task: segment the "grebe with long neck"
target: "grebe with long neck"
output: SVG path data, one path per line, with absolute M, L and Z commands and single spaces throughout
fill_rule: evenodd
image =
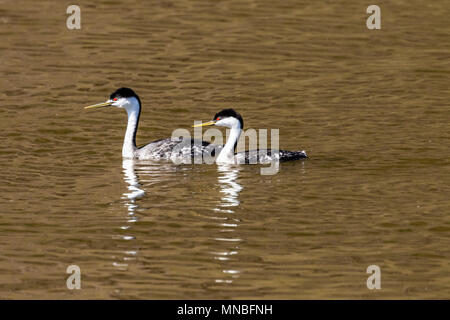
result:
M 298 160 L 307 158 L 305 151 L 294 151 L 265 149 L 260 149 L 235 153 L 237 143 L 243 128 L 243 120 L 240 114 L 232 109 L 224 109 L 215 115 L 212 121 L 192 126 L 195 127 L 215 125 L 230 128 L 229 138 L 217 157 L 215 161 L 219 164 L 246 164 L 267 163 L 273 161 L 287 161 Z
M 215 150 L 220 150 L 222 146 L 213 145 L 205 141 L 198 141 L 193 139 L 169 138 L 157 140 L 141 147 L 137 147 L 136 142 L 136 137 L 141 111 L 141 102 L 139 97 L 131 88 L 120 88 L 111 94 L 109 99 L 105 102 L 85 107 L 85 109 L 111 106 L 127 110 L 128 120 L 122 150 L 122 156 L 125 158 L 147 160 L 151 160 L 181 158 L 193 157 L 197 155 L 201 155 L 205 152 L 213 154 Z

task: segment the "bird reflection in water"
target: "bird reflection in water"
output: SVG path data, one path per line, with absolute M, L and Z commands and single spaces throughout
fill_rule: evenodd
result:
M 240 270 L 231 266 L 236 260 L 233 256 L 238 255 L 241 249 L 240 245 L 243 241 L 236 233 L 240 224 L 240 220 L 235 213 L 236 208 L 240 205 L 239 194 L 243 188 L 238 182 L 240 166 L 226 165 L 217 165 L 218 175 L 218 185 L 220 193 L 220 201 L 213 210 L 214 214 L 212 218 L 217 221 L 220 228 L 214 239 L 219 246 L 212 253 L 214 257 L 220 264 L 221 272 L 222 276 L 215 279 L 215 283 L 231 283 L 240 277 Z M 121 243 L 127 248 L 121 247 L 120 254 L 115 257 L 116 261 L 113 265 L 118 269 L 123 270 L 127 270 L 131 260 L 136 260 L 138 255 L 138 245 L 135 236 L 132 234 L 133 224 L 138 221 L 137 213 L 140 209 L 138 204 L 140 199 L 146 194 L 141 185 L 139 179 L 138 174 L 145 175 L 146 186 L 160 183 L 162 178 L 167 180 L 167 173 L 176 171 L 178 167 L 168 164 L 166 165 L 139 161 L 137 160 L 127 159 L 123 161 L 123 167 L 124 179 L 127 184 L 127 191 L 123 194 L 122 199 L 127 210 L 127 221 L 120 227 L 122 231 L 118 239 L 127 240 L 126 243 Z
M 124 205 L 127 209 L 128 217 L 125 224 L 119 228 L 123 230 L 131 230 L 132 225 L 138 221 L 136 214 L 138 207 L 136 200 L 144 196 L 146 192 L 141 187 L 135 169 L 135 160 L 129 159 L 124 159 L 122 164 L 124 176 L 124 180 L 127 184 L 127 192 L 123 193 L 122 199 L 124 200 Z M 119 269 L 124 270 L 128 269 L 128 262 L 136 259 L 138 252 L 137 248 L 133 249 L 128 249 L 124 251 L 120 262 L 114 262 L 113 265 Z M 123 240 L 133 240 L 136 238 L 131 234 L 122 234 L 116 237 Z
M 235 268 L 229 267 L 229 263 L 233 261 L 233 256 L 238 254 L 240 249 L 239 245 L 243 240 L 235 235 L 240 222 L 239 218 L 235 216 L 235 210 L 240 204 L 239 197 L 239 193 L 243 188 L 237 181 L 241 169 L 239 166 L 227 165 L 218 165 L 218 169 L 219 175 L 218 180 L 218 184 L 220 188 L 221 198 L 219 205 L 214 210 L 218 214 L 213 218 L 219 220 L 221 236 L 213 239 L 220 243 L 224 248 L 219 251 L 213 253 L 215 259 L 222 262 L 224 268 L 222 271 L 223 277 L 214 281 L 217 283 L 231 283 L 240 276 L 240 271 Z
M 135 170 L 135 161 L 131 159 L 123 159 L 123 167 L 124 179 L 128 186 L 128 192 L 124 193 L 122 199 L 129 200 L 124 204 L 128 209 L 128 214 L 135 219 L 131 220 L 133 222 L 137 221 L 135 216 L 137 206 L 135 203 L 136 199 L 140 198 L 145 195 L 145 191 L 140 188 L 140 184 L 137 176 Z
M 144 182 L 147 189 L 169 179 L 171 174 L 177 172 L 177 167 L 170 163 L 164 163 L 147 160 L 124 159 L 122 164 L 124 177 L 123 178 L 127 185 L 127 191 L 123 193 L 121 199 L 127 211 L 127 219 L 120 228 L 121 230 L 120 235 L 116 235 L 114 238 L 127 241 L 121 243 L 121 248 L 120 255 L 114 257 L 117 261 L 112 264 L 120 270 L 127 270 L 131 260 L 137 260 L 139 244 L 135 241 L 136 237 L 132 233 L 133 225 L 139 221 L 137 212 L 145 209 L 139 207 L 138 200 L 145 196 L 146 192 L 140 184 Z M 144 176 L 144 179 L 140 179 L 138 175 Z

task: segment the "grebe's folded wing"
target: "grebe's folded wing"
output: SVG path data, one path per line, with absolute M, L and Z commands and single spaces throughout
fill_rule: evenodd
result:
M 207 154 L 214 157 L 224 146 L 213 144 L 209 142 L 191 138 L 172 137 L 172 138 L 161 139 L 152 142 L 139 148 L 139 158 L 142 159 L 150 158 L 157 159 L 169 159 L 172 157 L 183 158 L 201 156 Z
M 282 162 L 287 161 L 298 160 L 308 158 L 305 151 L 290 151 L 284 150 L 262 149 L 255 150 L 251 150 L 237 153 L 235 155 L 237 163 L 244 164 L 264 164 L 269 163 L 274 161 L 278 161 Z

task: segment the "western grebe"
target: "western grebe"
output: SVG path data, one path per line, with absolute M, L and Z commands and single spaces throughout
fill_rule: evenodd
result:
M 243 164 L 267 163 L 274 161 L 287 161 L 303 159 L 307 158 L 305 151 L 292 151 L 267 149 L 260 149 L 235 153 L 237 143 L 243 128 L 243 120 L 240 114 L 232 109 L 224 109 L 215 115 L 212 121 L 196 125 L 192 127 L 209 126 L 213 125 L 227 127 L 231 129 L 228 140 L 216 158 L 216 163 Z
M 175 137 L 157 140 L 138 148 L 136 145 L 136 134 L 138 127 L 141 110 L 141 101 L 137 94 L 130 88 L 120 88 L 111 94 L 109 99 L 105 102 L 85 107 L 84 109 L 113 106 L 127 110 L 128 120 L 122 151 L 122 157 L 127 158 L 145 160 L 150 160 L 182 158 L 200 156 L 205 152 L 214 155 L 215 150 L 220 150 L 222 146 L 210 144 L 209 142 L 191 139 L 184 139 Z

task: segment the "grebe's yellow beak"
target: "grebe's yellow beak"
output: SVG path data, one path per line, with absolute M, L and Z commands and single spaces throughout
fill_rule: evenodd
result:
M 214 120 L 211 121 L 195 125 L 191 126 L 193 127 L 196 127 L 209 126 L 213 125 L 217 122 Z
M 111 101 L 107 101 L 105 102 L 96 104 L 84 107 L 84 109 L 96 108 L 101 107 L 106 107 L 112 105 L 113 102 Z

